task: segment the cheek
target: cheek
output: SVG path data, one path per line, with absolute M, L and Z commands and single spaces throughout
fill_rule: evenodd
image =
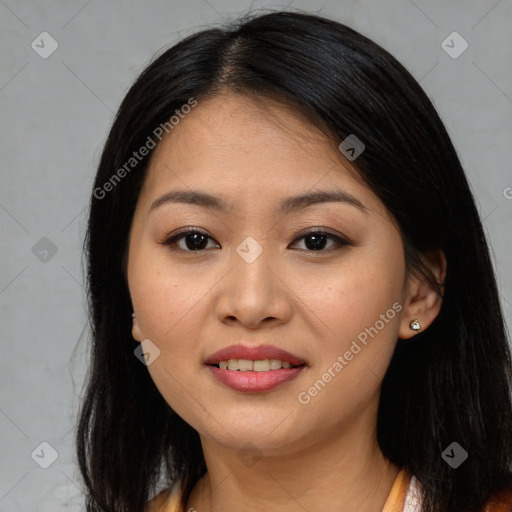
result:
M 196 274 L 191 274 L 170 265 L 166 256 L 148 252 L 147 255 L 141 254 L 133 258 L 130 291 L 142 339 L 150 339 L 160 350 L 159 356 L 148 366 L 148 370 L 157 388 L 170 406 L 187 421 L 192 421 L 203 413 L 202 409 L 195 410 L 196 401 L 192 400 L 190 396 L 200 396 L 201 390 L 196 388 L 195 379 L 191 377 L 191 369 L 201 369 L 197 359 L 201 349 L 198 325 L 203 325 L 206 320 L 201 300 L 206 301 L 205 293 L 214 285 L 214 280 L 205 276 L 205 280 Z
M 142 252 L 133 259 L 130 277 L 130 293 L 142 335 L 153 340 L 167 350 L 171 346 L 178 348 L 184 335 L 189 332 L 191 323 L 197 323 L 198 315 L 201 311 L 198 306 L 205 295 L 205 291 L 211 287 L 212 276 L 200 276 L 197 272 L 191 273 L 181 266 L 171 265 L 170 259 L 164 250 Z
M 335 336 L 340 335 L 343 339 L 356 337 L 362 332 L 376 323 L 380 331 L 382 327 L 381 321 L 383 314 L 389 321 L 396 317 L 392 305 L 400 300 L 400 289 L 391 283 L 382 282 L 378 284 L 377 279 L 365 278 L 355 280 L 353 275 L 348 280 L 344 279 L 337 291 L 322 301 L 325 320 Z M 385 321 L 386 325 L 397 322 Z M 390 315 L 385 313 L 391 309 Z
M 354 258 L 348 258 L 343 266 L 328 275 L 328 279 L 322 279 L 328 285 L 316 287 L 318 293 L 309 293 L 305 301 L 321 320 L 322 330 L 320 352 L 317 356 L 322 371 L 336 363 L 337 357 L 347 355 L 347 361 L 350 371 L 343 370 L 344 380 L 350 374 L 350 385 L 354 384 L 358 385 L 368 377 L 368 369 L 372 370 L 379 378 L 383 376 L 387 368 L 397 340 L 400 316 L 405 264 L 400 252 L 387 248 L 378 250 L 358 251 Z M 298 286 L 305 290 L 305 282 Z M 399 239 L 396 247 L 401 247 Z
M 317 434 L 323 429 L 328 430 L 334 425 L 341 425 L 354 420 L 372 403 L 377 404 L 380 385 L 388 367 L 396 344 L 401 307 L 400 300 L 400 287 L 390 277 L 384 279 L 383 274 L 366 267 L 364 271 L 352 272 L 331 280 L 314 305 L 310 303 L 313 309 L 318 312 L 324 326 L 323 333 L 308 382 L 300 390 L 298 401 L 309 413 L 302 421 L 314 422 L 316 418 L 322 418 L 322 425 L 315 427 Z

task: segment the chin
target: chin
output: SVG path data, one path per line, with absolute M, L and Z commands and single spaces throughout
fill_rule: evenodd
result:
M 298 423 L 296 421 L 293 429 L 280 417 L 272 421 L 256 423 L 250 418 L 240 418 L 235 422 L 223 421 L 218 425 L 203 425 L 203 429 L 198 429 L 201 437 L 208 438 L 228 449 L 235 450 L 240 457 L 246 452 L 250 454 L 254 451 L 260 456 L 285 455 L 306 447 L 310 444 L 314 444 L 317 434 L 314 428 L 310 431 L 304 429 L 304 425 L 301 425 L 301 431 L 297 430 Z

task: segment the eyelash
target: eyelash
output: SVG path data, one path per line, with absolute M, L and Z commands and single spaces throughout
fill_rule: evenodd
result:
M 205 236 L 213 240 L 213 238 L 205 232 L 196 228 L 182 228 L 182 229 L 165 238 L 160 244 L 168 247 L 172 250 L 178 250 L 191 253 L 198 252 L 196 253 L 204 252 L 206 249 L 191 250 L 187 249 L 182 249 L 176 246 L 176 242 L 187 237 L 187 236 L 195 234 Z M 328 253 L 344 246 L 353 245 L 349 240 L 329 232 L 323 230 L 319 228 L 316 228 L 303 233 L 292 241 L 293 244 L 302 239 L 312 235 L 321 235 L 336 241 L 337 247 L 329 249 L 320 249 L 316 250 L 300 249 L 310 253 L 326 252 Z

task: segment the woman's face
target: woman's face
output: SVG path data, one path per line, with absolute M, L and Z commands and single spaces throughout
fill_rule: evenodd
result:
M 387 369 L 404 317 L 403 306 L 408 300 L 403 244 L 400 234 L 380 200 L 358 178 L 323 135 L 287 108 L 267 101 L 256 102 L 233 94 L 226 94 L 200 102 L 155 149 L 136 208 L 129 242 L 128 283 L 135 313 L 133 334 L 154 357 L 147 369 L 168 404 L 204 438 L 234 449 L 250 442 L 263 452 L 285 453 L 311 446 L 330 436 L 362 424 L 374 430 L 381 381 Z M 338 201 L 291 199 L 320 192 L 338 193 Z M 176 191 L 213 196 L 206 201 L 187 201 L 187 196 L 165 196 Z M 202 234 L 183 236 L 166 245 L 165 241 L 184 228 L 197 230 Z

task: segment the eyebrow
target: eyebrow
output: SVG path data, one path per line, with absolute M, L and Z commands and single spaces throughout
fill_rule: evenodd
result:
M 287 214 L 317 204 L 329 202 L 345 203 L 356 207 L 367 214 L 367 208 L 357 199 L 349 193 L 339 190 L 319 190 L 285 198 L 282 200 L 276 210 L 282 214 Z M 182 203 L 196 205 L 206 208 L 212 209 L 222 212 L 228 212 L 230 208 L 229 204 L 222 199 L 202 191 L 194 190 L 177 190 L 171 191 L 157 198 L 151 205 L 148 214 L 163 205 L 169 203 Z

